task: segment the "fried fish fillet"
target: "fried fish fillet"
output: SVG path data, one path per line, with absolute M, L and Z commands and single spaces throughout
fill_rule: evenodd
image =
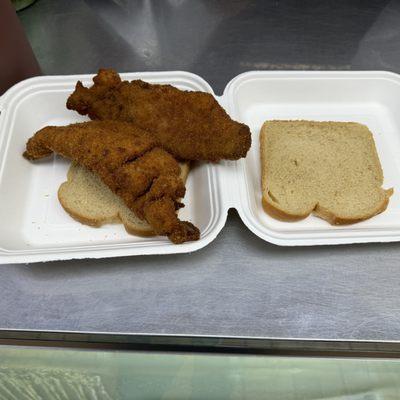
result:
M 98 175 L 111 190 L 121 197 L 129 208 L 140 218 L 147 221 L 158 235 L 167 235 L 174 244 L 199 239 L 199 229 L 189 222 L 179 220 L 175 211 L 184 205 L 177 200 L 185 195 L 185 187 L 180 177 L 180 167 L 177 161 L 168 153 L 157 145 L 156 141 L 146 132 L 132 124 L 115 121 L 90 121 L 61 127 L 50 126 L 43 128 L 28 140 L 24 157 L 30 160 L 36 160 L 50 155 L 55 152 L 78 163 Z
M 93 79 L 94 85 L 89 88 L 84 87 L 80 81 L 76 85 L 75 91 L 68 97 L 67 108 L 88 116 L 95 120 L 116 120 L 130 122 L 150 132 L 162 147 L 181 160 L 196 160 L 217 161 L 221 159 L 236 160 L 245 156 L 251 145 L 251 135 L 248 126 L 232 120 L 211 94 L 197 91 L 182 91 L 170 85 L 162 85 L 150 84 L 140 80 L 122 81 L 119 75 L 112 69 L 101 69 Z

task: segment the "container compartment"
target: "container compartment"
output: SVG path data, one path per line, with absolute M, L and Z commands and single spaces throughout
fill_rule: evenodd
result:
M 252 132 L 253 145 L 246 159 L 238 161 L 238 183 L 237 206 L 242 219 L 251 230 L 262 238 L 270 242 L 282 245 L 308 245 L 400 240 L 400 115 L 398 111 L 400 104 L 400 79 L 398 75 L 386 72 L 260 72 L 243 73 L 232 80 L 228 85 L 224 94 L 231 116 L 249 125 Z M 281 222 L 265 214 L 261 204 L 261 175 L 259 145 L 259 131 L 264 121 L 274 119 L 299 119 L 325 121 L 352 121 L 366 124 L 373 134 L 384 174 L 384 188 L 394 187 L 394 193 L 385 212 L 363 222 L 345 226 L 332 226 L 327 222 L 312 215 L 303 220 L 295 222 Z
M 236 208 L 247 227 L 264 240 L 281 245 L 308 245 L 390 241 L 400 241 L 400 112 L 400 76 L 386 72 L 277 72 L 255 71 L 239 75 L 228 84 L 223 96 L 217 99 L 233 118 L 249 125 L 252 132 L 252 146 L 246 158 L 236 162 L 224 161 L 218 164 L 199 163 L 193 167 L 187 183 L 186 206 L 180 213 L 181 218 L 194 222 L 201 229 L 201 240 L 174 246 L 164 237 L 143 238 L 127 234 L 122 225 L 109 225 L 99 228 L 88 227 L 73 220 L 61 207 L 57 198 L 58 187 L 66 178 L 69 162 L 58 156 L 32 164 L 21 157 L 27 139 L 36 131 L 46 125 L 64 125 L 86 119 L 65 108 L 65 103 L 77 80 L 82 80 L 85 85 L 90 84 L 92 75 L 31 78 L 13 87 L 0 100 L 0 216 L 2 223 L 0 229 L 0 263 L 46 261 L 51 260 L 92 257 L 96 258 L 134 255 L 180 253 L 198 250 L 212 241 L 224 226 L 228 208 Z M 373 134 L 385 177 L 384 188 L 394 187 L 394 193 L 385 212 L 361 223 L 344 226 L 332 226 L 325 221 L 313 216 L 297 222 L 282 222 L 269 217 L 261 207 L 259 144 L 259 131 L 263 122 L 269 119 L 305 119 L 325 121 L 353 121 L 366 124 Z M 198 76 L 184 72 L 121 73 L 124 79 L 141 79 L 154 83 L 169 83 L 185 90 L 197 90 L 213 93 L 209 85 Z
M 193 251 L 206 245 L 215 237 L 225 222 L 226 214 L 222 210 L 221 200 L 218 194 L 216 170 L 211 164 L 196 164 L 191 171 L 187 183 L 187 192 L 184 199 L 185 206 L 180 212 L 180 218 L 191 221 L 198 226 L 201 232 L 201 239 L 196 242 L 189 242 L 182 245 L 172 245 L 166 237 L 144 238 L 127 234 L 122 225 L 111 224 L 98 228 L 89 227 L 73 220 L 62 208 L 57 198 L 57 191 L 61 183 L 65 181 L 70 162 L 58 156 L 32 163 L 22 157 L 27 139 L 43 126 L 50 125 L 65 125 L 86 120 L 86 118 L 66 109 L 65 103 L 77 80 L 83 80 L 85 84 L 90 84 L 91 78 L 87 76 L 74 76 L 70 77 L 47 77 L 35 78 L 22 82 L 14 87 L 1 99 L 2 111 L 0 118 L 1 129 L 0 142 L 0 218 L 2 222 L 0 229 L 0 262 L 29 262 L 35 260 L 61 259 L 83 257 L 105 257 L 121 255 L 174 253 Z M 122 75 L 127 80 L 139 78 L 155 83 L 171 83 L 184 90 L 199 90 L 212 92 L 208 84 L 198 77 L 187 73 L 164 73 L 128 74 Z

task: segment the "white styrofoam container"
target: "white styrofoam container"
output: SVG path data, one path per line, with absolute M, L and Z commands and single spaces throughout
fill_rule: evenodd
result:
M 224 161 L 218 164 L 198 163 L 189 174 L 185 199 L 185 208 L 180 211 L 180 218 L 191 221 L 201 229 L 201 240 L 174 246 L 166 237 L 142 238 L 127 234 L 122 225 L 107 225 L 100 228 L 92 228 L 76 222 L 65 213 L 57 199 L 58 186 L 66 179 L 69 162 L 57 156 L 34 163 L 29 162 L 22 157 L 26 142 L 37 130 L 47 125 L 63 125 L 87 119 L 65 108 L 65 102 L 78 79 L 90 86 L 92 75 L 52 76 L 32 78 L 19 83 L 7 91 L 0 100 L 0 263 L 22 263 L 79 258 L 98 258 L 133 255 L 183 253 L 198 250 L 212 241 L 224 226 L 229 207 L 237 209 L 243 221 L 251 231 L 266 241 L 280 245 L 310 245 L 400 241 L 400 112 L 400 75 L 387 72 L 355 72 L 255 71 L 239 75 L 228 84 L 222 97 L 216 97 L 233 119 L 249 124 L 252 134 L 252 146 L 246 158 L 235 162 Z M 313 216 L 297 222 L 283 222 L 273 219 L 264 212 L 261 205 L 259 146 L 259 131 L 263 122 L 270 119 L 300 119 L 360 122 L 367 125 L 373 133 L 385 177 L 384 188 L 394 187 L 395 191 L 385 212 L 366 221 L 352 225 L 334 227 L 323 220 Z M 124 79 L 142 79 L 152 83 L 168 83 L 185 90 L 197 90 L 213 93 L 211 87 L 199 76 L 185 72 L 146 72 L 121 74 Z

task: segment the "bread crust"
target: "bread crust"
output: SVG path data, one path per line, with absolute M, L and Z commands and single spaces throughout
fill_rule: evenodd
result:
M 343 217 L 334 214 L 329 211 L 324 209 L 318 205 L 313 209 L 313 214 L 323 219 L 327 220 L 330 224 L 335 225 L 346 225 L 355 223 L 363 221 L 381 213 L 386 210 L 389 202 L 390 197 L 393 193 L 393 188 L 385 190 L 381 189 L 386 193 L 381 203 L 377 204 L 377 206 L 371 213 L 363 215 L 358 216 L 353 218 Z
M 328 210 L 324 209 L 317 204 L 309 213 L 301 214 L 294 214 L 288 213 L 283 210 L 268 196 L 262 198 L 262 205 L 265 212 L 272 217 L 283 222 L 295 222 L 306 218 L 312 214 L 323 219 L 324 219 L 333 225 L 346 225 L 356 223 L 368 219 L 385 211 L 388 205 L 390 197 L 393 193 L 393 189 L 387 189 L 385 192 L 385 196 L 383 200 L 371 214 L 361 216 L 353 218 L 350 218 L 338 216 L 332 213 Z
M 288 213 L 283 210 L 274 202 L 273 202 L 269 196 L 262 197 L 262 205 L 265 212 L 274 218 L 286 222 L 293 222 L 298 221 L 304 219 L 310 215 L 312 211 L 308 213 L 304 214 L 294 214 Z
M 155 233 L 148 224 L 143 221 L 143 227 L 139 225 L 134 225 L 123 216 L 120 211 L 113 217 L 96 218 L 90 217 L 79 212 L 74 208 L 70 207 L 68 199 L 64 197 L 64 191 L 73 180 L 75 176 L 75 171 L 72 163 L 67 175 L 67 181 L 61 184 L 58 190 L 58 199 L 61 205 L 68 214 L 75 220 L 83 224 L 93 227 L 98 228 L 105 224 L 122 223 L 126 231 L 130 234 L 145 237 L 155 236 Z M 187 163 L 180 163 L 181 169 L 181 178 L 185 184 L 190 170 L 190 163 L 186 162 Z M 120 199 L 115 194 L 115 200 L 116 202 Z
M 260 135 L 260 148 L 261 170 L 262 204 L 264 211 L 273 218 L 286 222 L 295 222 L 306 218 L 311 214 L 323 219 L 333 225 L 346 225 L 356 223 L 370 218 L 385 211 L 388 205 L 389 200 L 393 193 L 393 188 L 387 189 L 381 189 L 384 193 L 382 200 L 370 213 L 349 218 L 335 214 L 328 210 L 322 207 L 317 203 L 307 212 L 303 214 L 295 214 L 283 209 L 278 203 L 271 198 L 268 188 L 268 172 L 266 166 L 266 136 L 267 134 L 266 129 L 268 124 L 275 121 L 265 121 L 261 128 Z M 294 122 L 296 121 L 285 120 L 281 120 L 278 122 Z M 380 166 L 379 158 L 375 150 L 375 155 Z M 313 121 L 309 121 L 299 120 L 298 122 L 315 122 Z

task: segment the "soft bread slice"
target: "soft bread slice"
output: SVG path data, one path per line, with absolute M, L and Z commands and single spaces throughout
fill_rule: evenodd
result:
M 85 168 L 75 163 L 72 163 L 67 175 L 67 181 L 62 183 L 58 191 L 58 197 L 61 204 L 71 217 L 84 224 L 96 227 L 109 223 L 122 223 L 129 234 L 144 236 L 152 236 L 155 234 L 147 222 L 140 219 L 126 206 L 120 197 L 115 194 L 103 183 L 99 177 Z M 189 172 L 189 163 L 180 163 L 181 169 L 181 178 L 185 183 Z
M 302 219 L 313 213 L 334 225 L 355 223 L 370 218 L 386 209 L 394 189 L 382 190 L 383 174 L 372 134 L 365 125 L 351 122 L 335 122 L 293 121 L 276 120 L 265 122 L 261 129 L 260 137 L 262 180 L 262 203 L 266 212 L 277 219 L 288 221 Z

